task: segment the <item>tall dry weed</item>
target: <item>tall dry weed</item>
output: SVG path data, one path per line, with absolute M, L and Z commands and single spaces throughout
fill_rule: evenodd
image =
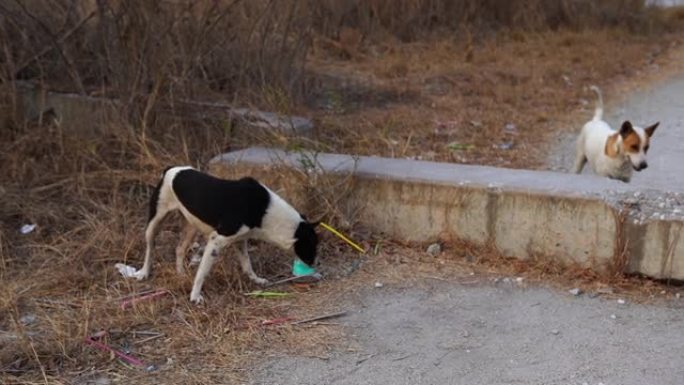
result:
M 659 14 L 639 0 L 609 0 L 597 2 L 589 0 L 456 0 L 374 0 L 370 1 L 338 0 L 315 1 L 311 0 L 223 0 L 210 2 L 98 1 L 52 0 L 7 1 L 0 2 L 0 80 L 5 86 L 17 80 L 47 83 L 53 89 L 117 97 L 124 101 L 135 123 L 152 124 L 152 110 L 158 103 L 184 99 L 214 99 L 264 102 L 264 98 L 280 94 L 293 99 L 300 98 L 311 92 L 304 65 L 313 40 L 320 37 L 339 42 L 344 50 L 351 54 L 365 40 L 380 40 L 389 36 L 410 41 L 436 34 L 452 34 L 458 39 L 501 31 L 622 27 L 635 32 L 643 33 L 664 28 L 666 18 L 656 19 Z

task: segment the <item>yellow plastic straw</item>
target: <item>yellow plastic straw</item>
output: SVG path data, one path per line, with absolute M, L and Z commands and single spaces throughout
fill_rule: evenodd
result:
M 355 249 L 361 253 L 365 253 L 365 250 L 355 243 L 338 231 L 327 224 L 320 221 L 320 225 L 324 227 L 327 230 L 331 232 L 346 242 L 350 245 Z

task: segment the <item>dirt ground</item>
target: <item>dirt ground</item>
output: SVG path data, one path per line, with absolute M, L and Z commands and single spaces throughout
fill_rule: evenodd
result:
M 684 290 L 637 278 L 600 277 L 583 270 L 571 271 L 539 261 L 521 261 L 489 257 L 491 252 L 447 244 L 443 253 L 436 257 L 411 249 L 386 244 L 379 255 L 362 258 L 359 269 L 349 276 L 337 276 L 300 300 L 316 302 L 310 312 L 322 314 L 346 310 L 347 316 L 313 325 L 301 335 L 302 343 L 297 353 L 281 348 L 270 349 L 250 362 L 250 370 L 242 383 L 271 385 L 304 384 L 576 384 L 679 384 L 684 375 L 680 360 L 672 353 L 684 349 L 684 341 L 677 332 L 684 324 Z M 353 264 L 353 259 L 325 272 L 344 271 Z M 316 336 L 317 345 L 308 345 L 306 337 Z M 571 292 L 579 288 L 579 296 Z
M 678 354 L 684 347 L 680 331 L 684 324 L 684 298 L 657 305 L 634 304 L 613 299 L 591 298 L 595 293 L 574 296 L 566 291 L 518 284 L 515 279 L 494 283 L 489 279 L 476 279 L 466 284 L 428 280 L 415 287 L 388 285 L 378 288 L 368 288 L 350 307 L 350 315 L 338 321 L 350 340 L 348 348 L 334 350 L 321 357 L 284 356 L 262 360 L 252 374 L 250 384 L 377 384 L 532 384 L 559 385 L 576 384 L 637 385 L 648 384 L 679 385 L 684 380 L 684 369 Z

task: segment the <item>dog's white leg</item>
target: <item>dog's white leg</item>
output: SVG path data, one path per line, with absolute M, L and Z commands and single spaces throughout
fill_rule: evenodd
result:
M 576 146 L 576 157 L 574 166 L 573 171 L 576 174 L 581 174 L 584 167 L 587 162 L 587 158 L 584 152 L 584 144 L 581 136 L 577 141 Z
M 256 275 L 252 267 L 250 258 L 248 252 L 248 241 L 246 238 L 243 242 L 243 251 L 240 255 L 240 262 L 243 272 L 248 275 L 249 278 L 254 282 L 260 285 L 266 285 L 269 281 Z
M 581 174 L 583 169 L 587 162 L 587 158 L 583 155 L 577 157 L 574 166 L 574 170 L 573 170 L 575 174 Z
M 214 263 L 221 249 L 232 242 L 234 237 L 225 237 L 213 231 L 209 238 L 194 280 L 193 286 L 190 297 L 190 300 L 195 303 L 199 303 L 203 301 L 203 298 L 201 294 L 201 290 L 205 279 Z
M 176 248 L 176 269 L 178 274 L 184 274 L 184 262 L 188 248 L 190 245 L 197 231 L 193 225 L 188 222 L 185 227 L 183 231 L 178 245 Z
M 157 234 L 157 227 L 169 211 L 163 210 L 158 210 L 155 216 L 149 221 L 145 232 L 146 248 L 145 257 L 143 267 L 135 273 L 135 276 L 139 281 L 148 277 L 151 269 L 152 259 L 152 253 L 154 246 L 154 239 Z

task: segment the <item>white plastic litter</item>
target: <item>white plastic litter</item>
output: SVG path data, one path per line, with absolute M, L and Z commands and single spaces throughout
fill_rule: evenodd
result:
M 30 233 L 34 231 L 37 226 L 36 224 L 24 224 L 20 229 L 21 234 L 25 235 Z
M 128 278 L 135 277 L 137 270 L 135 267 L 120 263 L 116 263 L 115 266 L 123 277 Z
M 37 319 L 36 315 L 34 314 L 27 314 L 23 316 L 19 319 L 19 320 L 21 324 L 27 326 L 35 323 Z

